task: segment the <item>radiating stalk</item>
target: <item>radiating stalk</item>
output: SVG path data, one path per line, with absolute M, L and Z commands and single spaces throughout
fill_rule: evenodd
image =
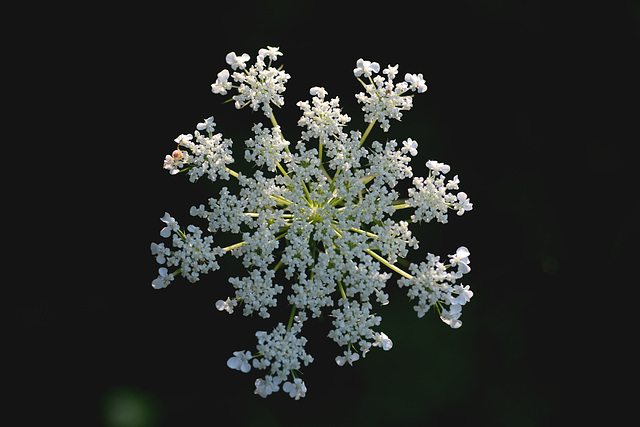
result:
M 380 262 L 392 270 L 399 274 L 408 279 L 413 279 L 414 277 L 413 276 L 394 265 L 390 263 L 382 257 L 374 252 L 370 249 L 366 249 L 365 252 L 366 252 Z
M 364 143 L 364 142 L 368 136 L 376 122 L 377 122 L 377 119 L 373 119 L 375 120 L 371 122 L 365 131 L 360 141 L 360 146 L 361 148 Z

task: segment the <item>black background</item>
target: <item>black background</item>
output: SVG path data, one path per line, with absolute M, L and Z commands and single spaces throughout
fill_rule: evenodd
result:
M 29 130 L 28 147 L 43 143 L 41 170 L 24 158 L 17 178 L 43 171 L 27 203 L 12 194 L 30 226 L 19 234 L 16 251 L 26 267 L 9 260 L 7 269 L 19 275 L 10 288 L 19 292 L 6 300 L 9 352 L 17 357 L 10 365 L 11 393 L 26 426 L 41 418 L 82 425 L 106 425 L 116 402 L 144 407 L 162 426 L 215 425 L 552 425 L 621 414 L 612 401 L 624 406 L 624 388 L 614 382 L 634 380 L 628 350 L 636 281 L 634 248 L 638 202 L 633 149 L 638 142 L 637 59 L 640 25 L 640 5 L 632 1 L 596 6 L 537 1 L 484 1 L 360 4 L 285 1 L 213 3 L 191 11 L 159 6 L 139 11 L 106 7 L 82 12 L 82 18 L 51 22 L 39 41 L 20 53 L 29 59 L 30 82 L 15 86 L 29 91 L 16 109 L 32 126 L 37 112 L 52 120 L 37 137 Z M 414 137 L 420 144 L 413 171 L 422 176 L 421 164 L 431 158 L 450 164 L 474 204 L 474 210 L 444 226 L 435 223 L 415 230 L 422 244 L 416 258 L 428 251 L 444 256 L 464 244 L 471 250 L 473 300 L 464 308 L 462 329 L 452 331 L 431 313 L 419 320 L 403 292 L 390 282 L 391 305 L 381 308 L 382 327 L 395 342 L 391 352 L 373 351 L 353 367 L 336 367 L 337 346 L 325 336 L 330 322 L 309 321 L 304 333 L 315 362 L 303 371 L 308 395 L 297 403 L 281 392 L 264 399 L 253 394 L 256 373 L 242 374 L 224 366 L 233 351 L 255 348 L 255 330 L 268 330 L 274 322 L 217 312 L 213 303 L 232 294 L 225 270 L 208 276 L 195 286 L 178 279 L 166 290 L 154 291 L 150 285 L 158 268 L 148 249 L 151 241 L 159 242 L 160 218 L 166 210 L 187 226 L 189 206 L 206 202 L 218 187 L 189 183 L 183 176 L 171 177 L 161 168 L 164 155 L 172 152 L 176 135 L 192 132 L 198 122 L 213 114 L 219 131 L 239 144 L 250 135 L 250 126 L 266 117 L 248 110 L 237 111 L 209 90 L 229 51 L 252 55 L 267 45 L 280 47 L 285 70 L 292 76 L 285 93 L 286 106 L 276 114 L 290 141 L 297 137 L 298 100 L 307 99 L 310 86 L 324 86 L 352 117 L 352 128 L 364 129 L 354 94 L 362 89 L 351 73 L 359 57 L 424 75 L 430 90 L 414 98 L 414 108 L 386 134 L 376 129 L 371 139 Z M 223 260 L 223 269 L 236 270 L 236 260 Z M 272 321 L 286 321 L 286 307 Z

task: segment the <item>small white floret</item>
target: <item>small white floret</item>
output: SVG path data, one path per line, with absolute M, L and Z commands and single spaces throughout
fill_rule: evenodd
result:
M 250 59 L 249 55 L 245 53 L 238 57 L 234 52 L 230 52 L 226 57 L 226 62 L 231 66 L 233 70 L 239 69 L 243 70 L 246 66 L 246 62 Z
M 279 385 L 281 381 L 278 377 L 273 377 L 268 375 L 263 379 L 257 379 L 255 382 L 256 389 L 254 393 L 264 398 L 273 393 L 279 391 Z
M 162 237 L 167 238 L 171 236 L 172 231 L 176 231 L 179 227 L 177 222 L 175 218 L 171 217 L 169 213 L 165 213 L 165 214 L 160 220 L 167 224 L 161 231 L 160 234 Z
M 229 297 L 224 301 L 219 299 L 216 303 L 216 308 L 220 311 L 226 311 L 230 314 L 234 313 L 233 312 L 233 308 L 232 301 Z
M 417 154 L 417 150 L 418 146 L 417 142 L 410 138 L 406 139 L 408 140 L 403 141 L 403 146 L 404 146 L 402 150 L 403 152 L 407 152 L 412 156 L 416 156 Z
M 457 202 L 454 207 L 457 211 L 457 215 L 459 216 L 463 215 L 465 211 L 469 211 L 473 209 L 473 205 L 465 192 L 459 192 L 456 197 L 457 197 Z
M 450 170 L 450 166 L 446 164 L 438 162 L 434 160 L 428 160 L 430 161 L 426 162 L 426 166 L 433 171 L 437 173 L 447 174 Z
M 249 361 L 252 357 L 251 352 L 247 351 L 244 352 L 240 351 L 235 351 L 233 357 L 229 358 L 227 362 L 227 366 L 232 369 L 238 370 L 244 373 L 250 372 L 251 368 Z
M 350 351 L 346 351 L 343 356 L 338 356 L 334 359 L 338 365 L 339 366 L 343 366 L 347 363 L 351 366 L 355 361 L 359 360 L 360 357 L 358 353 L 351 353 Z
M 283 386 L 283 391 L 289 394 L 293 398 L 298 401 L 301 397 L 305 397 L 307 389 L 305 383 L 300 378 L 296 378 L 293 383 L 291 382 L 286 382 Z
M 216 82 L 211 85 L 212 91 L 213 93 L 223 95 L 227 95 L 227 90 L 231 88 L 232 86 L 231 82 L 227 82 L 230 75 L 229 71 L 225 69 L 218 73 Z
M 464 286 L 460 285 L 455 285 L 453 291 L 459 295 L 456 297 L 451 299 L 451 303 L 461 305 L 465 305 L 473 296 L 473 292 L 469 288 L 471 287 L 468 285 Z
M 382 349 L 386 351 L 390 350 L 393 346 L 393 342 L 392 341 L 385 333 L 381 332 L 380 333 L 376 333 L 375 337 L 375 341 L 372 346 L 378 346 L 382 348 Z
M 417 90 L 419 93 L 423 93 L 427 90 L 427 86 L 424 79 L 422 74 L 411 74 L 407 73 L 405 76 L 405 81 L 409 84 L 409 88 L 413 91 Z
M 441 320 L 452 328 L 455 329 L 459 328 L 462 325 L 462 321 L 458 320 L 461 314 L 461 306 L 457 304 L 454 304 L 450 306 L 449 310 L 442 310 Z
M 470 273 L 471 269 L 469 265 L 470 261 L 469 258 L 470 252 L 466 247 L 462 246 L 457 249 L 457 250 L 455 255 L 448 255 L 449 258 L 452 265 L 457 265 L 459 274 L 465 274 Z
M 158 271 L 160 275 L 152 283 L 153 289 L 161 289 L 166 287 L 170 284 L 174 277 L 173 274 L 168 274 L 168 270 L 162 266 Z
M 372 73 L 378 73 L 380 69 L 379 63 L 365 60 L 361 58 L 357 60 L 356 67 L 353 71 L 355 76 L 355 77 L 359 77 L 364 74 L 365 77 L 371 77 Z

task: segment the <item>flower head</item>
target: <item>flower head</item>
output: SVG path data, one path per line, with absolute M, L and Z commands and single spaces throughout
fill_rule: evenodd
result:
M 416 140 L 369 137 L 377 123 L 384 133 L 413 106 L 413 92 L 424 93 L 427 88 L 422 74 L 404 74 L 404 81 L 396 81 L 400 66 L 387 66 L 380 75 L 379 63 L 359 59 L 353 72 L 365 90 L 355 96 L 364 113 L 365 130 L 347 128 L 353 119 L 342 110 L 340 97 L 331 97 L 323 86 L 314 86 L 309 90 L 310 99 L 298 101 L 300 135 L 292 138 L 287 127 L 278 125 L 273 106 L 282 107 L 289 74 L 271 64 L 283 55 L 276 46 L 260 49 L 253 65 L 248 54 L 228 53 L 226 61 L 233 71 L 221 70 L 211 87 L 214 94 L 229 95 L 238 110 L 248 106 L 269 118 L 268 123 L 257 121 L 240 147 L 217 131 L 213 116 L 200 121 L 192 133 L 178 135 L 173 151 L 165 157 L 163 167 L 175 176 L 183 172 L 192 183 L 204 177 L 216 188 L 207 202 L 190 208 L 189 213 L 206 226 L 189 225 L 183 229 L 168 212 L 162 218 L 161 236 L 168 241 L 151 244 L 150 249 L 160 267 L 153 288 L 165 288 L 179 276 L 196 283 L 206 273 L 220 269 L 220 258 L 228 254 L 239 259 L 245 271 L 217 288 L 232 293 L 215 301 L 216 310 L 264 319 L 271 318 L 277 305 L 288 304 L 291 310 L 288 321 L 272 323 L 268 329 L 256 332 L 255 351 L 234 351 L 226 366 L 244 373 L 264 371 L 255 381 L 255 393 L 263 398 L 281 390 L 297 401 L 306 395 L 307 388 L 298 373 L 315 360 L 306 347 L 308 340 L 302 333 L 303 325 L 311 318 L 326 316 L 332 320 L 328 338 L 339 346 L 334 359 L 339 366 L 353 365 L 376 347 L 386 351 L 393 349 L 393 341 L 380 329 L 384 307 L 391 302 L 385 288 L 391 279 L 407 291 L 419 318 L 434 310 L 443 322 L 453 328 L 461 327 L 462 307 L 470 301 L 474 292 L 458 281 L 471 270 L 468 249 L 462 245 L 445 261 L 428 252 L 423 263 L 397 264 L 420 246 L 411 229 L 419 222 L 435 220 L 447 224 L 449 209 L 461 215 L 474 207 L 465 192 L 459 191 L 460 177 L 446 178 L 451 166 L 431 159 L 423 166 L 410 164 L 419 151 Z M 231 169 L 239 152 L 253 166 L 241 172 Z M 410 208 L 410 213 L 398 218 L 396 212 Z M 408 179 L 407 187 L 397 185 Z
M 387 75 L 387 79 L 379 75 L 371 79 L 371 73 L 380 71 L 378 63 L 373 63 L 359 59 L 354 70 L 354 75 L 358 77 L 363 74 L 370 79 L 368 84 L 361 80 L 360 81 L 366 91 L 356 95 L 356 98 L 359 103 L 363 104 L 362 109 L 365 113 L 365 121 L 371 123 L 380 122 L 380 125 L 386 133 L 389 129 L 390 125 L 389 118 L 400 120 L 402 116 L 402 111 L 410 110 L 413 105 L 411 96 L 404 95 L 410 88 L 415 91 L 415 88 L 410 87 L 407 81 L 395 84 L 394 80 L 398 72 L 398 66 L 390 66 L 383 71 Z M 419 89 L 418 93 L 425 92 Z
M 280 108 L 285 103 L 282 94 L 285 90 L 285 85 L 291 76 L 280 69 L 276 69 L 269 64 L 283 54 L 276 47 L 270 47 L 266 49 L 260 49 L 256 62 L 247 69 L 247 63 L 251 57 L 246 53 L 238 57 L 234 52 L 228 53 L 226 60 L 234 71 L 230 76 L 237 85 L 238 94 L 233 96 L 236 108 L 241 109 L 248 105 L 255 111 L 262 109 L 267 117 L 271 116 L 273 104 Z M 226 95 L 227 91 L 233 87 L 229 80 L 229 73 L 226 69 L 218 74 L 218 78 L 212 86 L 212 91 L 217 94 Z M 263 60 L 269 57 L 268 67 Z M 243 72 L 235 71 L 239 69 Z

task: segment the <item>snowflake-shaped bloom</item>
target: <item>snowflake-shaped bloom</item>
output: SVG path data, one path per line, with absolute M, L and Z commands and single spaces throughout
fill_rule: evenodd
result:
M 190 225 L 182 229 L 175 218 L 165 212 L 160 235 L 168 241 L 151 244 L 151 252 L 160 266 L 153 288 L 167 288 L 179 275 L 195 283 L 203 274 L 220 269 L 220 258 L 228 253 L 239 259 L 246 272 L 229 279 L 214 307 L 229 314 L 239 311 L 258 320 L 272 317 L 274 307 L 287 303 L 291 309 L 288 322 L 278 322 L 274 328 L 256 332 L 257 344 L 254 351 L 234 351 L 226 365 L 243 373 L 263 371 L 263 375 L 255 379 L 255 393 L 263 398 L 281 390 L 297 401 L 307 394 L 307 386 L 298 375 L 314 359 L 306 350 L 307 338 L 302 335 L 302 326 L 311 317 L 330 316 L 332 328 L 328 335 L 338 348 L 334 359 L 340 367 L 362 360 L 373 347 L 391 351 L 394 341 L 381 330 L 383 307 L 391 302 L 386 286 L 394 280 L 414 302 L 418 317 L 423 317 L 433 307 L 441 321 L 452 328 L 460 328 L 462 309 L 474 296 L 469 286 L 457 282 L 470 272 L 470 250 L 462 245 L 445 261 L 427 252 L 425 262 L 411 263 L 405 260 L 420 244 L 412 232 L 413 224 L 433 220 L 447 224 L 449 209 L 461 216 L 474 208 L 467 194 L 461 191 L 459 175 L 446 179 L 450 166 L 432 159 L 417 168 L 410 163 L 419 150 L 416 139 L 368 139 L 376 124 L 388 133 L 391 119 L 399 120 L 413 106 L 412 96 L 427 91 L 423 74 L 405 74 L 403 82 L 395 82 L 400 67 L 390 65 L 381 72 L 379 63 L 359 58 L 353 73 L 366 90 L 355 97 L 362 106 L 366 130 L 346 129 L 352 118 L 343 113 L 338 96 L 331 98 L 325 87 L 315 86 L 308 91 L 312 99 L 299 101 L 301 135 L 290 141 L 276 120 L 272 106 L 283 106 L 285 85 L 291 76 L 271 64 L 283 55 L 276 46 L 260 49 L 253 65 L 248 54 L 228 53 L 226 61 L 233 71 L 221 70 L 211 88 L 214 94 L 229 95 L 238 109 L 248 105 L 255 111 L 262 110 L 270 123 L 255 123 L 240 148 L 217 131 L 213 116 L 200 121 L 193 132 L 176 137 L 177 148 L 165 157 L 163 167 L 174 176 L 184 172 L 192 182 L 204 177 L 218 187 L 206 203 L 191 207 L 189 213 L 206 227 Z M 244 173 L 230 169 L 238 152 L 255 167 Z M 411 180 L 405 195 L 398 187 L 399 182 Z M 396 217 L 398 211 L 411 209 L 403 219 Z M 227 241 L 227 246 L 215 246 L 214 241 Z M 219 185 L 233 179 L 233 185 Z

